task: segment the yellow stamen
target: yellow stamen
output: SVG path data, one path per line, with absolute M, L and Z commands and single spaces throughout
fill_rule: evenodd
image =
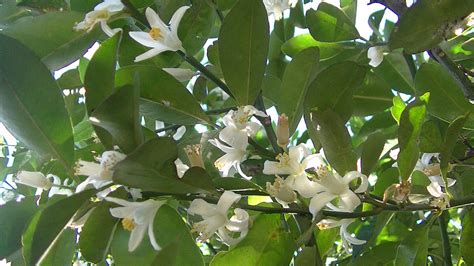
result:
M 154 28 L 154 27 L 149 31 L 149 35 L 153 40 L 157 40 L 163 37 L 162 35 L 162 31 L 158 28 Z
M 122 225 L 124 229 L 128 231 L 132 231 L 136 226 L 136 225 L 133 219 L 125 218 L 122 221 Z

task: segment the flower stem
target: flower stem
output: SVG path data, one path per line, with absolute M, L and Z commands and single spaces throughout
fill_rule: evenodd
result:
M 275 153 L 277 153 L 277 154 L 282 152 L 282 149 L 278 146 L 277 142 L 277 138 L 273 128 L 272 125 L 271 119 L 269 116 L 265 117 L 261 117 L 257 116 L 256 117 L 260 122 L 263 126 L 266 132 L 269 141 Z M 266 114 L 266 109 L 264 105 L 262 94 L 260 94 L 257 98 L 256 102 L 255 103 L 255 107 Z

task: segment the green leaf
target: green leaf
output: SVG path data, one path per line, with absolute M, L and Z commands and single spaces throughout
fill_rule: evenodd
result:
M 428 120 L 423 124 L 420 135 L 420 141 L 419 145 L 421 153 L 436 153 L 441 151 L 443 144 L 443 139 L 440 132 L 437 121 L 433 120 Z
M 83 87 L 82 80 L 81 82 L 79 70 L 76 68 L 77 69 L 72 69 L 67 71 L 63 73 L 59 79 L 57 80 L 58 84 L 61 89 L 74 89 Z
M 209 123 L 209 118 L 205 114 L 197 101 L 187 89 L 171 75 L 156 67 L 152 66 L 129 66 L 118 70 L 116 76 L 116 85 L 121 86 L 133 84 L 135 75 L 138 74 L 140 83 L 140 95 L 141 99 L 140 108 L 140 113 L 144 116 L 169 123 L 178 124 L 184 124 Z
M 0 259 L 7 258 L 22 247 L 21 238 L 24 229 L 37 210 L 37 207 L 35 203 L 35 199 L 32 197 L 23 199 L 21 202 L 11 201 L 0 207 Z
M 314 39 L 324 42 L 336 42 L 356 39 L 360 36 L 356 28 L 353 23 L 342 10 L 328 3 L 323 2 L 319 5 L 317 10 L 309 9 L 306 14 L 306 21 L 310 32 Z
M 165 204 L 158 211 L 155 217 L 154 224 L 155 234 L 157 242 L 163 249 L 159 252 L 154 261 L 153 265 L 173 266 L 186 265 L 205 265 L 203 259 L 201 252 L 194 240 L 189 232 L 190 230 L 179 214 L 175 210 Z
M 419 158 L 419 152 L 418 141 L 422 125 L 424 121 L 429 97 L 429 92 L 408 105 L 407 106 L 402 113 L 400 119 L 400 124 L 398 132 L 398 139 L 400 150 L 397 160 L 401 179 L 405 181 L 409 178 Z
M 415 83 L 417 94 L 420 95 L 426 92 L 430 91 L 430 100 L 427 111 L 432 115 L 440 119 L 449 123 L 453 122 L 458 117 L 474 110 L 474 108 L 464 96 L 456 81 L 438 64 L 432 63 L 430 64 L 423 64 L 418 71 L 416 75 Z M 466 121 L 465 128 L 474 129 L 474 118 L 472 116 Z
M 14 135 L 17 139 L 28 147 L 43 155 L 50 155 L 59 161 L 65 169 L 69 169 L 73 164 L 74 159 L 73 148 L 73 136 L 71 124 L 61 92 L 50 72 L 34 53 L 17 41 L 4 35 L 0 35 L 0 83 L 0 120 Z
M 76 251 L 76 243 L 77 235 L 75 231 L 71 229 L 67 228 L 62 231 L 53 245 L 48 250 L 41 262 L 43 266 L 44 265 L 68 265 L 72 263 L 74 255 Z
M 367 138 L 367 139 L 362 145 L 361 161 L 361 165 L 362 173 L 368 176 L 372 173 L 374 169 L 377 164 L 384 147 L 386 139 L 383 134 L 379 132 L 375 132 Z
M 389 39 L 389 46 L 391 49 L 404 48 L 407 53 L 415 53 L 424 51 L 430 49 L 440 42 L 445 39 L 449 32 L 445 32 L 449 28 L 446 24 L 454 21 L 468 15 L 474 11 L 474 2 L 470 1 L 442 0 L 434 2 L 430 0 L 419 0 L 408 9 L 400 18 L 392 32 Z M 426 23 L 428 21 L 431 23 Z
M 112 237 L 119 220 L 111 216 L 110 209 L 111 204 L 102 201 L 98 206 L 91 210 L 91 213 L 82 229 L 79 240 L 79 246 L 81 253 L 88 262 L 98 263 L 104 260 L 107 256 Z
M 429 240 L 428 235 L 430 227 L 430 223 L 415 227 L 411 233 L 401 242 L 397 249 L 395 261 L 395 265 L 426 265 L 426 262 L 428 254 Z
M 237 245 L 228 251 L 219 252 L 211 262 L 210 266 L 219 266 L 223 265 L 227 266 L 240 265 L 288 265 L 291 260 L 295 249 L 294 242 L 290 235 L 281 226 L 280 215 L 276 214 L 260 214 L 254 222 L 247 236 Z
M 205 43 L 209 37 L 216 18 L 216 13 L 207 0 L 198 0 L 192 2 L 191 9 L 187 10 L 180 23 L 178 35 L 188 55 L 193 55 L 202 49 Z
M 212 180 L 216 187 L 225 190 L 238 190 L 255 189 L 259 190 L 260 188 L 259 186 L 252 182 L 244 179 L 228 177 L 224 178 L 218 177 L 219 178 L 215 178 Z
M 330 58 L 340 53 L 346 49 L 342 45 L 335 43 L 328 43 L 316 41 L 309 33 L 305 33 L 294 37 L 285 42 L 281 47 L 281 49 L 287 56 L 293 57 L 300 52 L 308 48 L 313 47 L 318 47 L 320 54 L 320 59 L 322 60 Z
M 350 263 L 351 266 L 371 266 L 390 265 L 394 265 L 393 262 L 395 258 L 395 254 L 394 250 L 396 250 L 399 245 L 399 242 L 384 242 L 373 247 L 370 251 L 366 252 L 361 256 L 358 257 Z M 403 265 L 401 264 L 394 264 L 397 265 Z
M 130 236 L 130 232 L 122 228 L 122 226 L 118 226 L 113 237 L 111 245 L 111 254 L 114 260 L 114 264 L 118 266 L 143 265 L 153 265 L 152 263 L 158 253 L 151 245 L 147 235 L 146 234 L 137 249 L 132 252 L 128 252 L 128 243 Z
M 372 72 L 368 72 L 362 85 L 356 89 L 353 96 L 354 102 L 354 115 L 361 116 L 366 116 L 376 114 L 381 112 L 389 108 L 392 104 L 393 92 L 392 94 L 391 88 L 385 81 L 377 76 Z
M 206 171 L 206 170 L 200 167 L 191 167 L 191 168 L 187 170 L 181 180 L 183 182 L 194 187 L 203 189 L 204 190 L 210 192 L 215 192 L 216 189 L 211 177 L 209 175 Z
M 130 153 L 136 148 L 144 142 L 144 137 L 141 126 L 141 122 L 139 114 L 139 88 L 138 86 L 139 78 L 137 75 L 134 86 L 124 86 L 118 89 L 115 93 L 110 96 L 91 113 L 90 120 L 94 126 L 100 127 L 108 131 L 112 137 L 113 143 L 118 145 L 125 153 Z
M 45 253 L 51 245 L 53 245 L 58 240 L 58 236 L 77 210 L 95 193 L 95 190 L 87 190 L 55 202 L 39 212 L 34 216 L 23 235 L 22 240 L 23 246 L 23 255 L 27 265 L 32 265 L 40 262 L 44 257 Z
M 306 94 L 305 104 L 305 112 L 309 112 L 311 110 L 316 110 L 322 112 L 329 109 L 334 111 L 346 122 L 352 114 L 353 100 L 353 95 L 357 87 L 361 85 L 366 75 L 366 68 L 349 61 L 342 62 L 332 65 L 319 73 L 314 81 L 310 85 Z
M 261 83 L 265 72 L 269 43 L 269 28 L 267 14 L 263 2 L 252 0 L 240 0 L 231 10 L 226 17 L 220 31 L 219 44 L 219 56 L 222 70 L 226 82 L 239 105 L 252 105 L 260 92 Z
M 84 85 L 86 89 L 86 104 L 88 112 L 90 113 L 115 92 L 115 88 L 114 83 L 118 52 L 121 36 L 121 34 L 117 34 L 102 43 L 93 56 L 88 64 L 84 80 Z
M 305 99 L 307 88 L 315 78 L 319 59 L 319 52 L 317 48 L 309 48 L 297 54 L 286 68 L 283 76 L 282 85 L 280 90 L 275 90 L 272 92 L 277 94 L 276 106 L 279 114 L 285 113 L 288 117 L 290 132 L 290 136 L 295 131 L 301 119 L 303 111 L 303 106 Z
M 392 116 L 399 125 L 400 123 L 400 119 L 402 114 L 406 107 L 406 105 L 402 98 L 401 99 L 400 95 L 396 95 L 398 96 L 393 97 L 393 106 L 392 106 L 390 111 L 391 111 Z
M 392 52 L 391 54 L 385 55 L 382 63 L 377 67 L 373 69 L 376 74 L 390 84 L 393 89 L 400 92 L 408 94 L 413 94 L 415 90 L 414 85 L 413 78 L 408 65 L 403 55 L 399 53 Z
M 462 220 L 462 229 L 460 243 L 460 254 L 467 265 L 471 265 L 474 264 L 474 252 L 473 254 L 474 246 L 474 242 L 471 240 L 474 239 L 474 211 L 469 208 L 467 212 Z
M 469 117 L 470 113 L 467 114 L 459 117 L 454 120 L 448 127 L 445 133 L 443 146 L 440 155 L 441 159 L 440 160 L 440 167 L 443 179 L 445 183 L 445 187 L 449 187 L 447 185 L 449 163 L 451 160 L 452 155 L 459 136 L 465 123 Z
M 357 170 L 357 157 L 351 145 L 351 139 L 348 131 L 338 114 L 329 109 L 322 112 L 311 112 L 311 120 L 318 125 L 317 132 L 327 160 L 330 164 L 339 174 L 344 175 L 347 171 Z
M 156 138 L 148 141 L 139 147 L 122 161 L 115 166 L 113 178 L 114 182 L 128 186 L 141 189 L 145 191 L 151 191 L 167 193 L 176 193 L 183 194 L 195 192 L 205 192 L 203 189 L 197 188 L 185 183 L 177 177 L 176 169 L 174 162 L 177 157 L 177 147 L 175 142 L 170 138 Z
M 53 12 L 38 16 L 32 17 L 28 17 L 18 21 L 3 31 L 1 33 L 16 39 L 29 48 L 35 53 L 50 70 L 58 70 L 70 64 L 81 57 L 93 44 L 96 40 L 97 32 L 93 31 L 89 33 L 85 31 L 74 31 L 73 28 L 76 23 L 84 19 L 84 14 L 72 11 L 63 11 L 61 12 Z

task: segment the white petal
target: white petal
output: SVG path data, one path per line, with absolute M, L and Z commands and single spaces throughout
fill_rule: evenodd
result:
M 244 210 L 239 208 L 234 209 L 234 214 L 229 220 L 229 221 L 226 226 L 227 229 L 233 232 L 241 232 L 247 229 L 248 227 L 249 218 L 249 214 Z
M 229 209 L 232 205 L 233 204 L 241 199 L 241 195 L 235 193 L 231 191 L 225 191 L 221 196 L 217 204 L 217 211 L 225 215 Z
M 164 47 L 164 45 L 159 42 L 155 40 L 150 37 L 149 33 L 140 31 L 131 31 L 130 33 L 129 31 L 129 36 L 139 43 L 147 47 L 151 48 Z
M 422 155 L 421 162 L 425 167 L 429 165 L 431 161 L 432 158 L 434 157 L 438 157 L 439 155 L 439 153 L 425 153 Z
M 130 206 L 134 205 L 133 203 L 122 199 L 112 197 L 108 197 L 104 199 L 107 201 L 112 202 L 122 206 Z
M 216 207 L 216 205 L 208 203 L 202 199 L 194 199 L 191 203 L 189 208 L 188 209 L 188 213 L 192 215 L 196 215 L 195 214 L 199 215 L 203 217 L 209 217 L 213 215 L 217 212 Z
M 443 197 L 445 193 L 444 193 L 439 185 L 435 183 L 431 183 L 431 184 L 427 186 L 427 189 L 430 194 L 435 197 Z
M 344 208 L 350 211 L 353 211 L 361 202 L 358 196 L 351 191 L 349 190 L 348 192 L 341 195 L 340 195 Z
M 110 12 L 117 12 L 121 11 L 124 7 L 120 0 L 105 0 L 105 1 L 95 6 L 94 10 L 106 10 Z
M 456 180 L 455 179 L 447 178 L 447 183 L 448 187 L 449 187 L 453 186 L 456 182 Z
M 170 48 L 163 46 L 159 48 L 154 48 L 140 55 L 135 58 L 134 62 L 138 62 L 146 60 L 151 58 L 165 51 L 171 50 Z
M 347 173 L 346 174 L 343 178 L 345 184 L 348 184 L 353 180 L 360 177 L 361 183 L 357 189 L 354 191 L 357 193 L 362 193 L 366 191 L 369 185 L 367 177 L 361 173 L 357 171 L 351 171 Z
M 305 169 L 313 168 L 317 168 L 321 166 L 324 166 L 325 164 L 324 160 L 320 154 L 313 154 L 308 156 L 303 160 L 302 165 L 302 167 Z
M 289 166 L 287 165 L 283 165 L 279 162 L 270 161 L 266 161 L 265 160 L 264 165 L 263 173 L 267 175 L 289 175 L 293 173 L 293 169 Z
M 255 135 L 261 127 L 261 125 L 255 122 L 248 122 L 246 127 L 247 135 L 251 137 Z
M 301 174 L 303 175 L 294 176 L 292 184 L 290 184 L 291 187 L 304 197 L 307 198 L 313 197 L 317 194 L 326 190 L 324 187 L 317 183 L 312 181 L 307 178 L 306 174 Z
M 190 7 L 188 6 L 183 6 L 176 10 L 172 17 L 170 21 L 170 28 L 172 33 L 177 34 L 179 25 L 182 18 L 185 13 Z
M 148 234 L 150 242 L 154 249 L 158 251 L 162 249 L 160 247 L 156 240 L 154 232 L 154 219 L 151 219 L 148 223 Z M 156 215 L 156 212 L 155 213 Z
M 105 34 L 109 37 L 111 37 L 115 35 L 117 33 L 123 30 L 121 29 L 111 29 L 108 25 L 106 21 L 100 21 L 100 24 L 101 28 Z
M 329 202 L 336 198 L 336 195 L 333 194 L 328 192 L 323 192 L 319 194 L 318 194 L 312 198 L 310 202 L 309 209 L 314 218 L 318 212 Z
M 152 8 L 148 7 L 145 12 L 146 17 L 149 23 L 152 28 L 159 28 L 162 32 L 164 28 L 165 29 L 167 30 L 167 25 L 163 22 L 159 16 Z
M 247 134 L 244 130 L 240 130 L 232 126 L 229 126 L 222 129 L 219 134 L 219 139 L 231 146 L 236 148 L 245 149 L 248 145 L 248 138 Z
M 144 236 L 146 231 L 147 231 L 148 225 L 136 225 L 136 227 L 131 232 L 128 244 L 128 251 L 131 252 L 135 250 L 139 245 L 143 239 Z

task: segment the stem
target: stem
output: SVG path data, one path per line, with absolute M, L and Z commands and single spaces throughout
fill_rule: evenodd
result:
M 134 18 L 144 25 L 148 25 L 148 22 L 145 16 L 140 12 L 138 10 L 129 0 L 121 0 L 122 4 L 124 5 Z
M 248 138 L 249 142 L 249 144 L 253 146 L 258 153 L 259 151 L 260 155 L 262 155 L 269 158 L 274 159 L 277 155 L 276 153 L 272 152 L 261 146 L 252 139 L 250 138 Z
M 230 91 L 226 84 L 203 65 L 196 59 L 194 57 L 187 55 L 183 52 L 179 50 L 175 52 L 178 54 L 187 62 L 201 72 L 201 74 L 205 76 L 206 78 L 214 83 L 230 96 L 234 98 L 233 94 Z
M 447 230 L 447 226 L 449 221 L 449 215 L 447 211 L 444 211 L 438 218 L 443 247 L 443 255 L 444 265 L 447 266 L 452 266 L 451 251 L 450 243 L 448 234 Z
M 277 138 L 272 126 L 271 118 L 269 116 L 265 117 L 261 117 L 257 116 L 256 117 L 264 127 L 265 130 L 268 138 L 273 149 L 276 154 L 277 152 L 277 154 L 282 152 L 281 148 L 278 146 L 277 142 Z M 262 94 L 260 94 L 257 98 L 256 102 L 255 103 L 255 107 L 266 114 L 266 109 L 264 105 Z

